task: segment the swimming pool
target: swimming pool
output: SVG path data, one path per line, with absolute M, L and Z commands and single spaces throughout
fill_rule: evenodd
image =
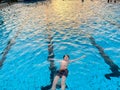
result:
M 90 1 L 92 0 L 87 0 L 82 3 L 81 1 L 77 0 L 51 0 L 47 2 L 27 3 L 17 3 L 10 6 L 4 8 L 0 10 L 0 53 L 0 59 L 2 64 L 0 70 L 0 90 L 41 90 L 41 88 L 51 84 L 51 79 L 50 74 L 51 76 L 50 66 L 51 62 L 47 61 L 51 54 L 51 57 L 57 59 L 62 59 L 64 54 L 69 54 L 71 59 L 79 58 L 83 55 L 86 55 L 86 57 L 74 63 L 70 64 L 68 68 L 69 70 L 69 74 L 66 83 L 68 87 L 67 90 L 119 90 L 120 86 L 120 78 L 115 77 L 111 77 L 111 80 L 105 78 L 105 74 L 111 73 L 110 67 L 112 67 L 109 62 L 120 67 L 120 61 L 119 63 L 120 53 L 119 55 L 120 49 L 120 14 L 119 10 L 120 6 L 120 3 L 108 3 L 104 0 L 100 1 L 96 0 Z M 59 63 L 54 62 L 54 65 L 59 69 Z M 105 57 L 111 58 L 106 60 Z

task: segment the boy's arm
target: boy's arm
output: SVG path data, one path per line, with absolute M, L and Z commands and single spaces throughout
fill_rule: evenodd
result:
M 52 58 L 50 58 L 47 60 L 57 62 L 61 62 L 61 60 Z
M 79 58 L 72 60 L 70 60 L 70 63 L 73 62 L 80 60 L 86 57 L 86 55 L 84 55 Z

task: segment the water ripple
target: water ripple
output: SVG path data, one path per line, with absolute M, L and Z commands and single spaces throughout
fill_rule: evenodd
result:
M 56 58 L 61 59 L 64 54 L 69 54 L 71 59 L 79 58 L 83 55 L 86 55 L 86 58 L 76 62 L 69 67 L 69 69 L 75 72 L 70 71 L 70 76 L 68 77 L 72 78 L 72 75 L 79 75 L 85 79 L 84 85 L 80 82 L 76 82 L 76 85 L 83 86 L 83 88 L 86 88 L 86 83 L 92 79 L 97 79 L 96 83 L 100 82 L 105 84 L 106 86 L 110 84 L 102 77 L 107 71 L 109 71 L 103 59 L 99 54 L 98 50 L 90 43 L 89 37 L 92 36 L 95 38 L 96 43 L 103 47 L 105 51 L 114 61 L 119 66 L 120 38 L 119 32 L 120 30 L 120 25 L 119 27 L 120 22 L 119 18 L 120 14 L 119 10 L 120 4 L 113 5 L 115 4 L 107 4 L 104 0 L 100 1 L 95 0 L 91 1 L 92 0 L 87 0 L 83 3 L 78 0 L 52 0 L 52 2 L 44 2 L 44 4 L 40 2 L 36 3 L 18 3 L 2 9 L 0 12 L 0 18 L 4 23 L 0 25 L 0 47 L 0 60 L 4 56 L 2 53 L 8 50 L 5 56 L 6 58 L 2 68 L 0 72 L 0 82 L 5 82 L 5 84 L 0 85 L 3 89 L 10 81 L 14 81 L 15 83 L 24 82 L 26 88 L 35 88 L 29 83 L 34 83 L 38 88 L 44 84 L 49 83 L 49 74 L 44 74 L 49 72 L 48 66 L 49 68 L 48 55 L 48 44 L 52 44 L 54 53 Z M 98 80 L 95 76 L 87 78 L 89 80 L 86 80 L 86 77 L 94 75 L 94 74 L 104 80 L 102 81 Z M 12 87 L 16 89 L 16 85 L 14 83 L 11 83 Z M 5 49 L 7 46 L 11 45 L 11 49 Z M 68 80 L 70 85 L 72 85 L 72 81 Z M 23 83 L 19 86 L 24 88 Z M 95 86 L 97 84 L 92 84 L 94 88 Z M 14 40 L 14 44 L 9 44 L 9 42 L 13 43 Z M 82 81 L 80 77 L 78 81 Z M 55 63 L 57 67 L 59 65 Z M 88 86 L 92 85 L 89 83 Z M 109 87 L 106 89 L 111 89 Z M 112 89 L 115 89 L 113 86 Z M 42 78 L 40 77 L 45 76 Z M 96 68 L 96 70 L 93 69 Z M 29 79 L 31 80 L 26 80 Z

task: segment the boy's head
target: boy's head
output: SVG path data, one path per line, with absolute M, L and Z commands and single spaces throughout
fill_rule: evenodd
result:
M 69 55 L 64 55 L 63 58 L 65 60 L 69 60 L 70 56 L 69 58 Z

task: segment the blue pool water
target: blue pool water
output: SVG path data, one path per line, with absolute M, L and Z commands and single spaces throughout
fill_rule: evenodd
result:
M 107 3 L 106 0 L 86 0 L 83 3 L 79 0 L 49 0 L 51 1 L 32 3 L 17 3 L 7 7 L 0 9 L 0 59 L 2 64 L 0 68 L 0 90 L 41 90 L 41 87 L 44 87 L 50 84 L 50 75 L 51 73 L 49 69 L 50 67 L 50 63 L 48 60 L 49 53 L 48 46 L 51 45 L 53 46 L 52 54 L 54 54 L 54 58 L 61 60 L 64 54 L 69 54 L 71 60 L 74 59 L 79 58 L 83 55 L 86 55 L 86 57 L 76 62 L 72 63 L 68 66 L 69 74 L 66 83 L 68 87 L 67 90 L 120 90 L 120 77 L 111 77 L 111 80 L 107 79 L 104 74 L 109 74 L 113 72 L 110 69 L 110 64 L 105 62 L 104 57 L 101 56 L 99 49 L 95 47 L 96 46 L 90 42 L 90 37 L 93 37 L 97 45 L 103 49 L 105 54 L 110 58 L 114 64 L 120 67 L 120 61 L 119 63 L 120 55 L 120 8 L 120 3 Z M 55 62 L 54 63 L 58 70 L 59 67 L 59 63 Z

